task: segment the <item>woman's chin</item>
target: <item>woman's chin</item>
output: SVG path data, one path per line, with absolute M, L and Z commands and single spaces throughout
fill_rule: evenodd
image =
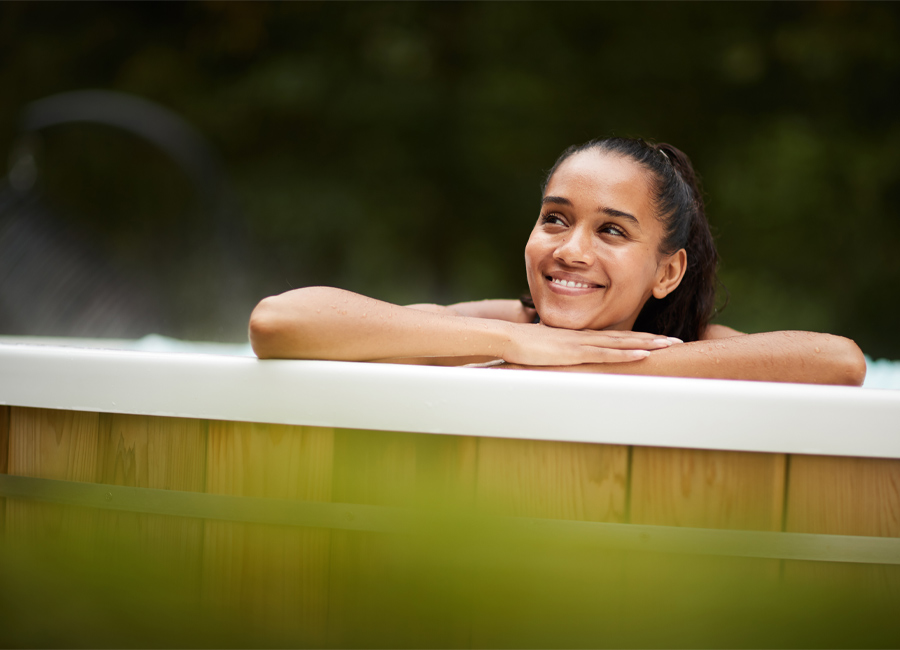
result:
M 545 315 L 544 313 L 539 311 L 541 323 L 550 327 L 562 329 L 580 330 L 587 329 L 602 329 L 593 325 L 590 320 L 582 316 L 580 317 L 576 315 L 561 313 L 555 313 L 551 311 Z

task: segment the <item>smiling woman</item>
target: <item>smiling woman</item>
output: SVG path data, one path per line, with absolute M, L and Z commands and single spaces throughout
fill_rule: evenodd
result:
M 673 146 L 612 137 L 568 148 L 552 168 L 545 183 L 540 215 L 524 251 L 531 297 L 521 300 L 491 300 L 450 305 L 394 305 L 335 288 L 310 287 L 263 299 L 250 317 L 250 340 L 259 358 L 295 358 L 459 365 L 503 361 L 507 367 L 533 367 L 596 372 L 860 385 L 865 377 L 865 360 L 859 348 L 847 338 L 807 332 L 779 332 L 745 335 L 723 326 L 708 324 L 714 313 L 717 256 L 692 166 L 686 156 Z
M 532 297 L 540 293 L 541 317 L 547 325 L 572 329 L 632 330 L 642 310 L 659 311 L 658 301 L 666 300 L 679 287 L 688 267 L 685 247 L 691 244 L 691 268 L 712 270 L 704 277 L 695 271 L 686 287 L 674 296 L 679 304 L 701 298 L 704 313 L 701 324 L 680 319 L 654 324 L 653 330 L 689 340 L 698 339 L 712 312 L 715 288 L 715 251 L 696 190 L 683 179 L 694 177 L 686 158 L 672 147 L 652 149 L 639 141 L 614 138 L 567 149 L 551 171 L 543 192 L 542 212 L 526 247 L 526 265 Z M 678 162 L 683 171 L 677 173 L 671 160 Z M 704 248 L 705 256 L 695 253 Z

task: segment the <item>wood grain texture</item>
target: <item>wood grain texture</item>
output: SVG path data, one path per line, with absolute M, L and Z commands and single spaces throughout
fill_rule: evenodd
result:
M 203 575 L 205 600 L 217 613 L 230 612 L 260 638 L 279 645 L 322 646 L 326 637 L 328 595 L 329 531 L 315 529 L 205 521 Z M 323 428 L 212 421 L 209 426 L 206 481 L 207 492 L 279 499 L 326 501 L 331 500 L 333 431 Z
M 622 522 L 625 514 L 628 452 L 626 446 L 483 438 L 479 441 L 476 491 L 478 506 L 490 512 L 504 515 L 609 522 Z
M 900 460 L 793 455 L 790 462 L 785 529 L 789 532 L 886 537 L 900 537 Z M 783 577 L 786 584 L 815 591 L 833 598 L 838 595 L 859 607 L 893 607 L 895 611 L 900 610 L 900 566 L 886 565 L 860 565 L 818 562 L 784 561 Z
M 202 420 L 118 414 L 101 414 L 99 421 L 99 455 L 98 482 L 116 485 L 146 488 L 200 492 L 205 489 L 205 478 L 207 443 L 207 422 Z M 202 520 L 181 517 L 124 512 L 106 511 L 98 514 L 99 544 L 103 545 L 106 553 L 116 554 L 125 565 L 146 565 L 151 562 L 163 567 L 180 581 L 180 593 L 195 602 L 199 602 L 203 528 Z
M 1 405 L 0 408 L 0 473 L 4 474 L 8 473 L 9 430 L 9 426 L 10 406 Z M 6 499 L 0 496 L 0 540 L 5 532 L 6 522 Z
M 93 413 L 19 407 L 12 407 L 10 417 L 9 474 L 16 475 L 74 481 L 92 482 L 96 480 L 99 414 Z
M 785 455 L 772 454 L 646 447 L 634 447 L 632 453 L 630 522 L 636 524 L 777 531 L 781 529 L 784 495 Z
M 792 532 L 893 537 L 900 537 L 900 460 L 793 455 L 791 459 L 787 504 L 786 530 Z
M 9 429 L 10 407 L 6 406 L 0 405 L 0 473 L 6 474 L 8 470 L 9 436 Z
M 375 638 L 375 646 L 384 644 L 382 638 L 386 633 L 395 647 L 414 645 L 416 636 L 407 625 L 398 625 L 398 614 L 404 607 L 403 599 L 393 587 L 402 582 L 404 553 L 396 536 L 364 532 L 334 530 L 331 537 L 327 646 L 332 647 L 362 647 Z M 333 498 L 335 502 L 404 507 L 413 507 L 416 503 L 416 479 L 417 471 L 416 436 L 410 433 L 365 431 L 340 429 L 335 431 Z
M 415 435 L 415 486 L 417 506 L 432 509 L 462 509 L 471 508 L 475 502 L 475 489 L 477 469 L 479 439 L 474 437 L 441 435 L 421 435 Z
M 462 579 L 433 564 L 436 547 L 424 537 L 333 530 L 332 539 L 328 645 L 334 647 L 387 646 L 407 647 L 466 646 L 469 638 L 468 618 L 450 604 L 464 602 L 467 586 Z M 337 430 L 335 445 L 334 501 L 420 509 L 429 512 L 470 507 L 474 499 L 478 440 L 470 437 L 429 435 L 394 432 Z
M 99 414 L 93 413 L 19 407 L 10 407 L 8 473 L 14 475 L 73 481 L 92 482 L 96 481 L 97 469 Z M 21 499 L 8 499 L 6 506 L 6 534 L 18 540 L 27 540 L 37 543 L 49 536 L 59 538 L 65 536 L 85 544 L 92 543 L 96 527 L 97 512 L 92 509 L 73 508 Z
M 552 646 L 583 643 L 587 628 L 600 627 L 619 614 L 617 598 L 605 600 L 602 612 L 579 617 L 598 605 L 597 598 L 621 591 L 621 563 L 605 553 L 586 552 L 574 573 L 571 564 L 556 565 L 553 560 L 510 539 L 499 542 L 508 546 L 509 566 L 492 565 L 488 574 L 474 576 L 478 588 L 473 597 L 470 643 L 472 647 L 490 647 L 505 643 Z M 606 522 L 623 522 L 625 517 L 628 462 L 628 448 L 624 446 L 481 438 L 479 442 L 476 493 L 477 508 L 496 515 Z M 546 625 L 548 620 L 561 621 L 559 626 Z M 567 554 L 578 553 L 576 549 L 568 549 Z
M 117 414 L 100 414 L 100 465 L 98 478 L 100 482 L 126 486 L 201 492 L 205 490 L 206 455 L 207 451 L 207 422 L 202 420 Z

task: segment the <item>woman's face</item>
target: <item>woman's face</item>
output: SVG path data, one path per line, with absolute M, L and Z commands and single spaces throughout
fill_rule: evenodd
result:
M 663 297 L 677 286 L 683 275 L 686 257 L 683 250 L 669 256 L 660 255 L 659 248 L 664 232 L 652 206 L 651 188 L 644 170 L 629 158 L 593 149 L 575 154 L 562 163 L 549 181 L 542 202 L 541 213 L 525 248 L 526 269 L 531 293 L 542 322 L 549 326 L 569 329 L 614 330 L 631 330 L 642 307 L 650 296 Z

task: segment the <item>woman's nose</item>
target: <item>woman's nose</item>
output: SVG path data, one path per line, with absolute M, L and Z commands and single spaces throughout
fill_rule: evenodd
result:
M 555 251 L 555 256 L 557 260 L 569 265 L 590 265 L 594 260 L 594 256 L 591 233 L 580 229 L 573 229 L 567 235 L 565 241 L 560 244 Z

